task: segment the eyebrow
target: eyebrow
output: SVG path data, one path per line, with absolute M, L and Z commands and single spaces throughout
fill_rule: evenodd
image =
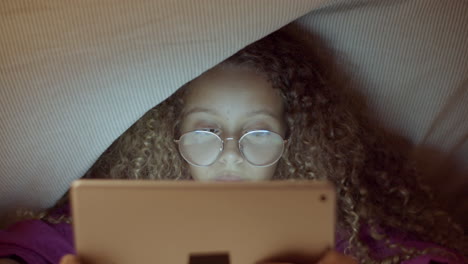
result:
M 272 117 L 272 118 L 280 120 L 280 117 L 275 114 L 272 112 L 268 110 L 264 109 L 260 110 L 254 111 L 253 112 L 249 112 L 248 115 L 264 115 Z
M 182 113 L 182 118 L 184 118 L 189 115 L 196 113 L 207 113 L 213 115 L 218 115 L 218 112 L 211 109 L 206 108 L 202 107 L 194 107 L 189 110 Z M 247 116 L 260 115 L 264 115 L 280 120 L 280 117 L 270 111 L 265 109 L 260 109 L 262 110 L 258 110 L 250 112 L 246 114 Z
M 213 115 L 217 115 L 217 112 L 213 110 L 207 108 L 199 107 L 194 107 L 187 111 L 183 111 L 182 114 L 182 118 L 184 118 L 189 115 L 196 113 L 207 113 Z

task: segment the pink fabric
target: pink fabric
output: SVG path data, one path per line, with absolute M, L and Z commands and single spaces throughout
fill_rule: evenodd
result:
M 428 248 L 438 248 L 447 250 L 454 254 L 455 258 L 451 259 L 434 255 L 430 253 L 426 255 L 416 257 L 402 262 L 402 264 L 436 264 L 440 263 L 461 264 L 467 264 L 468 260 L 464 256 L 457 252 L 437 245 L 433 243 L 419 241 L 413 236 L 394 230 L 386 230 L 384 233 L 389 236 L 392 243 L 396 243 L 405 246 L 422 250 Z M 391 249 L 386 246 L 384 241 L 377 241 L 370 236 L 367 227 L 361 230 L 360 239 L 370 247 L 371 253 L 374 257 L 380 258 L 384 258 L 398 253 L 399 249 Z M 345 249 L 348 244 L 342 237 L 341 232 L 338 231 L 336 235 L 336 240 L 337 242 L 335 248 L 338 252 L 344 253 Z M 378 229 L 378 233 L 382 233 L 383 229 Z
M 65 223 L 55 224 L 50 224 L 40 220 L 27 220 L 16 223 L 5 230 L 0 230 L 0 258 L 15 255 L 29 264 L 41 264 L 58 263 L 63 255 L 68 254 L 75 254 L 75 250 L 73 244 L 73 237 L 71 225 Z M 55 211 L 52 216 L 65 214 L 69 216 L 69 205 Z
M 22 259 L 29 264 L 51 264 L 59 263 L 61 257 L 66 254 L 75 254 L 75 250 L 73 244 L 73 235 L 71 225 L 65 223 L 57 224 L 49 224 L 39 220 L 27 220 L 15 224 L 6 230 L 0 230 L 0 258 L 14 255 Z M 460 254 L 458 260 L 451 260 L 436 256 L 428 255 L 422 256 L 403 262 L 405 264 L 434 264 L 439 263 L 462 264 L 467 263 Z M 361 239 L 369 243 L 375 256 L 382 258 L 397 252 L 388 248 L 381 242 L 376 242 L 366 232 L 362 232 Z M 408 246 L 413 246 L 421 249 L 436 246 L 433 244 L 415 241 L 410 237 L 397 232 L 391 232 L 390 236 L 395 241 Z M 347 243 L 340 232 L 337 232 L 337 241 L 335 249 L 339 252 L 344 253 Z M 69 214 L 69 207 L 68 205 L 63 208 L 58 210 L 53 214 Z

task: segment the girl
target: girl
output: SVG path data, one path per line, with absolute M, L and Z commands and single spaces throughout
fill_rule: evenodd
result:
M 334 82 L 334 76 L 319 55 L 284 31 L 279 31 L 248 46 L 204 74 L 180 88 L 175 94 L 147 113 L 127 131 L 109 148 L 84 177 L 144 179 L 250 181 L 296 179 L 326 179 L 336 183 L 338 196 L 337 241 L 335 249 L 325 254 L 320 263 L 401 263 L 462 263 L 466 261 L 466 240 L 460 227 L 451 221 L 448 215 L 437 208 L 429 191 L 420 184 L 414 171 L 402 155 L 390 148 L 386 137 L 366 119 L 356 101 L 341 86 Z M 42 220 L 31 220 L 18 223 L 0 234 L 0 256 L 9 257 L 9 263 L 56 263 L 63 255 L 74 253 L 68 215 L 67 194 L 54 209 L 41 216 Z M 60 263 L 78 263 L 75 257 L 68 255 Z

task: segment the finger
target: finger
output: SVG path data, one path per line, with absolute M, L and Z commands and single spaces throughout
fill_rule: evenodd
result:
M 261 263 L 264 264 L 293 264 L 295 263 L 285 262 L 270 262 L 266 263 Z
M 345 264 L 358 264 L 357 260 L 353 258 L 342 254 L 332 250 L 333 251 L 328 251 L 320 260 L 317 264 L 338 264 L 336 263 Z
M 80 264 L 78 257 L 77 257 L 74 255 L 69 254 L 64 256 L 63 256 L 60 261 L 60 264 Z

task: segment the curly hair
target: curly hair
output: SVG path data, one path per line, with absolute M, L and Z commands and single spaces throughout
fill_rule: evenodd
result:
M 241 67 L 255 71 L 265 77 L 274 89 L 278 89 L 284 101 L 289 140 L 274 176 L 273 180 L 294 179 L 326 179 L 333 182 L 337 188 L 338 204 L 337 228 L 345 231 L 345 238 L 348 242 L 347 253 L 354 256 L 363 263 L 396 263 L 432 251 L 444 255 L 449 254 L 435 248 L 422 251 L 392 243 L 386 234 L 388 230 L 395 230 L 414 235 L 418 240 L 433 242 L 459 251 L 466 255 L 467 241 L 460 226 L 453 222 L 449 215 L 438 207 L 429 189 L 421 183 L 415 169 L 404 155 L 389 144 L 389 137 L 366 116 L 359 101 L 342 85 L 335 81 L 336 73 L 328 68 L 319 49 L 305 45 L 290 33 L 280 30 L 244 48 L 215 67 Z M 149 111 L 110 146 L 85 176 L 94 178 L 175 180 L 191 179 L 187 165 L 181 157 L 173 140 L 178 135 L 179 119 L 184 103 L 184 95 L 190 86 L 190 81 L 166 100 Z M 395 255 L 384 259 L 374 257 L 368 244 L 361 239 L 359 233 L 368 226 L 374 240 L 383 240 L 388 247 L 401 249 Z

